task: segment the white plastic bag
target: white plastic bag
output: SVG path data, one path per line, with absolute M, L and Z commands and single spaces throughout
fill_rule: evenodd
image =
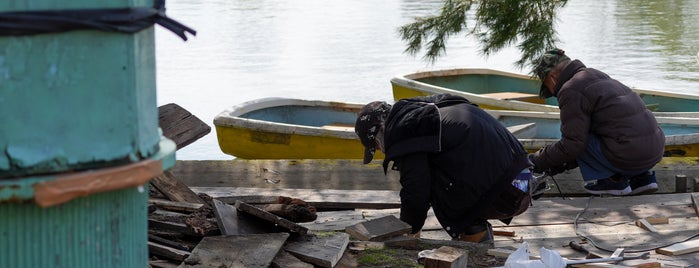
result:
M 546 249 L 542 247 L 541 250 L 541 260 L 530 260 L 530 255 L 527 242 L 523 242 L 521 246 L 507 258 L 504 267 L 507 268 L 564 268 L 566 265 L 565 260 L 563 260 L 558 252 Z

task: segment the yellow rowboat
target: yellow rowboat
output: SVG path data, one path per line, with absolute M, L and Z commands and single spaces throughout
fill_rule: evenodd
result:
M 217 115 L 214 120 L 219 146 L 224 153 L 243 159 L 363 159 L 363 147 L 354 131 L 354 125 L 358 112 L 364 104 L 281 98 L 264 98 L 243 103 L 232 107 Z M 486 110 L 516 136 L 528 151 L 533 152 L 543 147 L 554 143 L 561 138 L 559 112 L 545 112 L 498 110 Z M 699 118 L 665 117 L 656 117 L 666 135 L 665 157 L 699 157 Z M 378 151 L 374 159 L 383 159 L 383 155 Z
M 557 98 L 540 99 L 538 95 L 541 82 L 529 76 L 489 69 L 463 68 L 465 69 L 448 69 L 413 73 L 392 78 L 391 81 L 394 99 L 396 100 L 418 96 L 446 93 L 462 96 L 477 104 L 483 109 L 559 112 Z M 643 100 L 648 108 L 658 116 L 691 117 L 699 117 L 699 95 L 687 94 L 632 88 Z
M 354 125 L 357 115 L 363 104 L 281 98 L 264 98 L 243 103 L 232 107 L 217 115 L 214 120 L 219 146 L 224 153 L 240 158 L 249 159 L 362 159 L 364 150 L 362 145 L 354 131 Z M 377 151 L 374 159 L 383 159 L 383 155 Z

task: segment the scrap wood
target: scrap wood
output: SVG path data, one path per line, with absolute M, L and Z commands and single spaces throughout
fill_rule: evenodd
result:
M 268 234 L 258 234 L 223 236 L 214 236 L 204 237 L 194 249 L 189 257 L 184 260 L 183 267 L 269 267 L 273 260 L 289 237 L 289 233 L 270 233 Z
M 180 262 L 174 263 L 167 260 L 151 260 L 148 262 L 149 266 L 147 267 L 152 268 L 176 268 L 179 266 Z
M 493 230 L 493 235 L 500 236 L 516 237 L 515 232 L 516 231 L 501 230 Z
M 188 257 L 191 253 L 188 251 L 174 248 L 154 242 L 149 241 L 147 242 L 148 246 L 149 254 L 177 261 L 182 261 Z
M 699 240 L 691 240 L 684 242 L 675 244 L 667 247 L 656 249 L 656 253 L 672 256 L 680 255 L 699 251 Z
M 211 127 L 188 111 L 175 103 L 170 103 L 158 107 L 158 122 L 164 136 L 172 140 L 177 145 L 177 149 L 181 149 L 211 132 Z
M 296 241 L 290 241 L 285 244 L 284 249 L 298 258 L 306 262 L 322 267 L 335 267 L 343 255 L 349 243 L 349 235 L 341 232 L 337 232 L 329 235 L 318 236 L 314 235 L 300 238 Z
M 266 223 L 253 216 L 238 212 L 236 208 L 217 199 L 213 199 L 212 202 L 217 222 L 222 235 L 260 234 L 261 233 L 277 232 L 279 230 L 273 226 L 262 224 L 260 223 Z
M 350 226 L 345 229 L 345 232 L 360 240 L 371 241 L 382 241 L 387 239 L 393 237 L 409 233 L 413 229 L 410 225 L 400 220 L 391 214 L 383 217 L 363 222 Z
M 645 219 L 639 219 L 635 221 L 635 225 L 640 227 L 651 232 L 657 233 L 658 231 L 652 224 Z
M 430 250 L 420 251 L 418 261 L 424 263 L 424 268 L 454 268 L 467 267 L 468 259 L 468 251 L 458 248 L 447 246 L 443 246 L 434 250 Z
M 158 191 L 164 195 L 169 199 L 173 201 L 184 202 L 199 204 L 205 204 L 205 202 L 185 184 L 175 178 L 173 174 L 169 171 L 165 171 L 160 175 L 153 178 L 150 182 Z
M 237 209 L 244 212 L 257 217 L 271 223 L 275 224 L 292 232 L 298 233 L 303 235 L 307 233 L 308 229 L 291 221 L 275 215 L 265 211 L 252 205 L 242 202 L 236 200 L 235 206 Z
M 182 202 L 165 200 L 161 199 L 149 198 L 148 203 L 154 205 L 159 208 L 171 211 L 181 212 L 185 212 L 189 213 L 194 212 L 202 208 L 204 205 L 200 203 Z
M 173 248 L 181 250 L 189 251 L 191 249 L 190 248 L 180 243 L 175 242 L 155 235 L 149 234 L 148 235 L 148 241 L 149 241 L 163 245 Z

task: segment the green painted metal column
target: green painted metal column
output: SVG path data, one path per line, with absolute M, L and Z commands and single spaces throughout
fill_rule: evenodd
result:
M 22 36 L 0 36 L 0 267 L 147 267 L 148 258 L 147 239 L 147 219 L 148 179 L 173 166 L 175 159 L 175 144 L 161 135 L 158 125 L 156 94 L 154 28 L 150 27 L 134 33 L 108 32 L 90 29 Z M 153 0 L 58 1 L 52 0 L 0 0 L 0 12 L 81 9 L 104 9 L 153 6 Z

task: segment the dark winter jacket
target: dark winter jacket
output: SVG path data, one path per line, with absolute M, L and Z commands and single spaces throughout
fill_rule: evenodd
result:
M 439 222 L 451 236 L 456 237 L 466 227 L 472 224 L 478 211 L 490 204 L 508 187 L 512 187 L 511 182 L 520 171 L 528 167 L 526 152 L 517 139 L 500 123 L 487 113 L 463 98 L 449 95 L 435 95 L 431 96 L 400 100 L 392 108 L 386 122 L 384 135 L 386 157 L 384 161 L 384 170 L 388 167 L 389 161 L 394 161 L 393 169 L 399 169 L 400 175 L 401 219 L 411 225 L 414 233 L 421 230 L 429 208 L 432 207 Z
M 543 149 L 536 153 L 532 160 L 536 167 L 543 170 L 573 161 L 585 150 L 589 135 L 593 133 L 599 137 L 602 143 L 604 156 L 617 168 L 631 170 L 640 170 L 652 167 L 661 160 L 664 150 L 665 137 L 652 112 L 648 110 L 640 97 L 629 88 L 618 81 L 611 78 L 606 74 L 593 68 L 588 68 L 578 60 L 574 60 L 562 69 L 554 90 L 554 95 L 558 98 L 560 113 L 562 138 L 558 142 Z

